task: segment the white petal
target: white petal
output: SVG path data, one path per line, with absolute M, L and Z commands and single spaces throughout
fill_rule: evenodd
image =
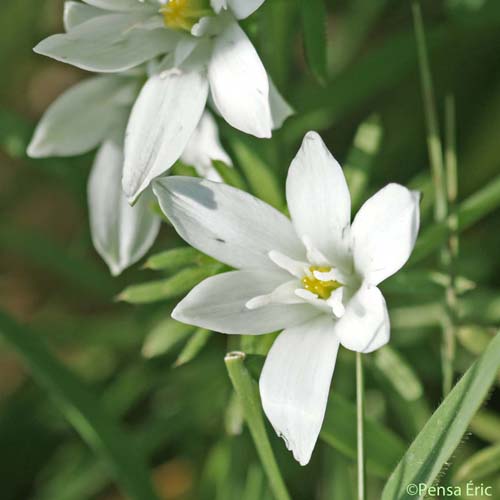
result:
M 267 74 L 257 53 L 246 35 L 236 22 L 230 22 L 215 40 L 213 53 L 209 66 L 209 75 L 212 97 L 217 108 L 228 123 L 234 127 L 244 132 L 262 138 L 271 136 L 272 121 L 269 100 L 269 84 Z
M 194 71 L 171 70 L 151 77 L 144 86 L 133 108 L 127 129 L 125 145 L 125 161 L 123 183 L 123 189 L 130 202 L 134 202 L 143 190 L 147 188 L 152 180 L 165 172 L 179 159 L 200 119 L 205 106 L 208 92 L 208 83 L 204 74 Z
M 407 261 L 414 247 L 419 228 L 419 194 L 397 184 L 389 184 L 364 203 L 355 218 L 352 227 L 352 241 L 355 267 L 358 272 L 370 284 L 376 285 L 399 270 Z
M 286 275 L 279 272 L 259 271 L 233 271 L 208 278 L 198 285 L 180 302 L 172 313 L 172 317 L 181 322 L 227 334 L 260 334 L 269 333 L 283 328 L 287 326 L 299 324 L 317 315 L 317 311 L 307 305 L 291 305 L 271 304 L 253 310 L 246 307 L 247 302 L 257 296 L 266 294 L 270 292 L 286 279 Z
M 295 234 L 289 219 L 272 207 L 245 192 L 223 184 L 187 177 L 166 177 L 155 181 L 153 188 L 162 209 L 182 238 L 197 249 L 232 267 L 246 269 L 266 269 L 276 272 L 276 267 L 268 256 L 269 250 L 276 250 L 299 260 L 304 258 L 302 247 Z
M 294 114 L 294 110 L 285 100 L 279 92 L 273 82 L 269 76 L 269 98 L 272 118 L 273 126 L 272 125 L 273 130 L 279 129 L 287 118 L 293 114 Z
M 301 237 L 305 236 L 310 238 L 312 245 L 328 258 L 330 264 L 346 268 L 349 252 L 350 197 L 346 181 L 340 166 L 330 153 L 318 134 L 314 132 L 310 132 L 305 135 L 302 145 L 289 170 L 286 187 L 288 205 L 294 226 Z
M 92 6 L 79 2 L 71 0 L 64 3 L 63 23 L 66 31 L 68 31 L 88 20 L 103 14 L 102 10 Z
M 56 34 L 45 39 L 34 48 L 35 52 L 78 67 L 88 71 L 105 72 L 115 72 L 127 70 L 164 53 L 169 52 L 174 46 L 179 36 L 174 31 L 161 28 L 152 30 L 147 28 L 149 18 L 141 13 L 127 13 L 123 14 L 109 14 L 92 18 L 78 25 L 65 34 Z
M 95 248 L 108 265 L 113 275 L 116 275 L 142 258 L 152 245 L 158 233 L 160 226 L 160 219 L 151 211 L 152 195 L 142 197 L 133 208 L 129 205 L 121 189 L 121 176 L 123 164 L 123 147 L 112 141 L 107 141 L 101 146 L 96 157 L 90 176 L 88 186 L 88 197 L 90 221 L 92 238 Z
M 190 139 L 181 157 L 182 162 L 195 167 L 199 175 L 208 179 L 218 182 L 222 181 L 221 177 L 214 168 L 212 164 L 212 160 L 218 160 L 222 161 L 227 165 L 232 165 L 231 160 L 221 144 L 219 138 L 219 134 L 216 122 L 210 113 L 205 110 L 200 121 Z
M 247 17 L 257 10 L 264 2 L 266 0 L 227 0 L 227 3 L 237 19 L 243 19 Z
M 152 10 L 154 9 L 146 3 L 142 2 L 139 0 L 84 0 L 85 3 L 105 10 L 120 12 L 132 11 L 141 10 L 143 11 L 147 9 Z
M 260 392 L 265 413 L 278 435 L 283 437 L 288 448 L 292 451 L 295 458 L 301 465 L 306 465 L 309 461 L 322 426 L 327 403 L 330 385 L 335 365 L 339 342 L 333 332 L 333 321 L 324 315 L 311 321 L 285 330 L 276 339 L 266 359 L 260 379 Z
M 335 332 L 343 346 L 351 350 L 364 353 L 369 353 L 383 346 L 389 341 L 390 335 L 390 323 L 386 305 L 383 295 L 377 287 L 363 285 L 348 302 L 344 314 L 337 322 L 335 328 Z
M 88 79 L 72 87 L 58 98 L 48 109 L 38 124 L 31 142 L 28 148 L 28 154 L 32 157 L 63 156 L 70 156 L 80 154 L 93 149 L 107 136 L 117 119 L 117 114 L 123 103 L 115 97 L 136 88 L 136 82 L 131 79 L 112 76 L 101 76 Z

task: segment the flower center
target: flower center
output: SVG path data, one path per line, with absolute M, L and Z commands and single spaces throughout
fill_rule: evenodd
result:
M 333 291 L 343 286 L 343 284 L 335 280 L 323 281 L 317 278 L 314 273 L 317 271 L 323 273 L 328 273 L 332 271 L 332 267 L 320 266 L 311 266 L 309 269 L 310 273 L 302 278 L 301 281 L 305 289 L 313 293 L 319 297 L 326 300 L 330 297 Z
M 192 27 L 198 22 L 200 18 L 214 14 L 210 7 L 208 0 L 170 0 L 159 9 L 163 17 L 165 26 L 172 29 L 183 29 L 181 30 L 191 31 Z

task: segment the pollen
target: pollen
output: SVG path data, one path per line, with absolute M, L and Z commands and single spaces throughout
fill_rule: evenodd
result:
M 213 15 L 213 12 L 206 0 L 169 0 L 160 10 L 163 17 L 164 23 L 168 28 L 190 31 L 195 24 L 203 17 Z
M 342 284 L 337 281 L 333 280 L 329 281 L 322 281 L 318 279 L 314 276 L 314 271 L 324 272 L 328 272 L 333 269 L 329 267 L 317 266 L 311 266 L 309 269 L 310 275 L 303 277 L 301 281 L 305 289 L 313 293 L 319 297 L 326 300 L 331 296 L 332 292 L 339 288 L 343 286 Z

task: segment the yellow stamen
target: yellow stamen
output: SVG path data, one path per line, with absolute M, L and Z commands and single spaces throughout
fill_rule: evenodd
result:
M 213 15 L 213 12 L 210 8 L 208 2 L 205 0 L 170 0 L 159 10 L 163 16 L 165 26 L 174 29 L 181 29 L 190 31 L 194 25 L 198 22 L 201 17 Z
M 314 271 L 324 272 L 329 272 L 333 269 L 329 267 L 319 266 L 312 266 L 308 269 L 311 273 L 311 276 L 306 276 L 301 279 L 302 283 L 305 289 L 315 294 L 319 297 L 326 300 L 330 297 L 333 291 L 339 288 L 343 285 L 337 281 L 333 280 L 327 281 L 322 281 L 318 279 L 314 276 Z

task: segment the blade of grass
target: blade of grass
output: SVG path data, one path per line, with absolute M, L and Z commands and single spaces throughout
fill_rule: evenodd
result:
M 496 377 L 500 364 L 500 332 L 492 341 L 488 348 L 478 360 L 472 365 L 428 421 L 423 429 L 412 443 L 401 461 L 391 475 L 383 491 L 382 500 L 402 500 L 408 498 L 407 488 L 409 484 L 421 484 L 431 485 L 459 444 L 470 422 L 486 397 Z
M 231 352 L 226 355 L 225 361 L 229 376 L 234 388 L 240 399 L 243 408 L 243 412 L 263 467 L 268 479 L 276 500 L 290 500 L 290 496 L 283 480 L 277 464 L 266 432 L 261 406 L 260 398 L 257 386 L 244 364 L 245 354 L 241 352 Z
M 150 481 L 145 458 L 139 452 L 132 439 L 102 408 L 99 401 L 79 379 L 62 365 L 49 351 L 42 341 L 34 333 L 19 325 L 4 313 L 0 311 L 0 334 L 13 349 L 17 351 L 31 371 L 36 381 L 46 390 L 64 416 L 93 450 L 105 460 L 115 480 L 126 494 L 133 500 L 152 500 L 157 499 Z
M 444 270 L 449 275 L 449 283 L 445 291 L 445 311 L 443 327 L 444 338 L 442 354 L 443 362 L 443 392 L 446 396 L 452 388 L 454 371 L 453 366 L 455 357 L 458 316 L 457 266 L 458 252 L 458 222 L 456 208 L 456 203 L 458 191 L 457 178 L 457 163 L 455 137 L 456 133 L 455 110 L 454 101 L 451 96 L 447 96 L 445 104 L 446 125 L 445 130 L 446 141 L 445 158 L 447 193 L 447 202 L 449 215 L 446 221 L 447 223 L 448 237 L 447 246 L 442 250 L 441 259 Z

